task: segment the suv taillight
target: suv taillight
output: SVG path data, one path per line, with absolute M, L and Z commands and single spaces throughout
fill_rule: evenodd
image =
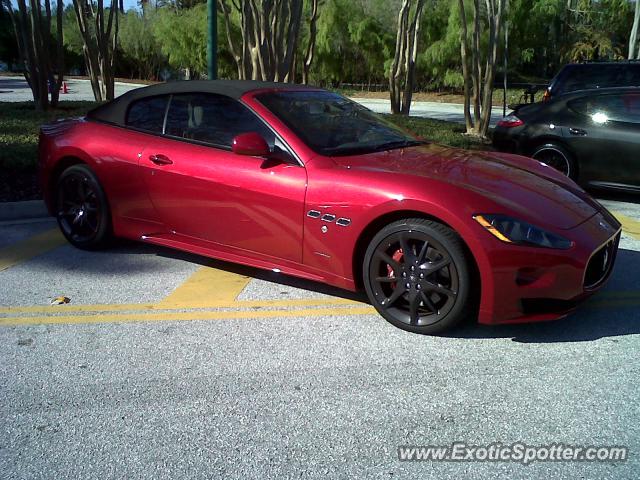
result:
M 551 94 L 549 89 L 547 88 L 544 93 L 542 98 L 542 102 L 546 102 L 550 100 L 551 98 Z
M 512 128 L 524 125 L 524 122 L 515 115 L 512 113 L 498 122 L 497 125 L 499 127 Z

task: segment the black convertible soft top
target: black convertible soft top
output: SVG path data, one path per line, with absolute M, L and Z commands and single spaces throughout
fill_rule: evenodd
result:
M 109 102 L 92 109 L 87 113 L 86 118 L 118 125 L 124 125 L 127 111 L 130 104 L 134 101 L 148 97 L 180 93 L 209 93 L 223 95 L 233 98 L 238 99 L 248 92 L 261 89 L 295 90 L 306 89 L 311 89 L 311 87 L 287 83 L 266 82 L 247 80 L 191 80 L 187 81 L 178 81 L 156 84 L 131 90 Z

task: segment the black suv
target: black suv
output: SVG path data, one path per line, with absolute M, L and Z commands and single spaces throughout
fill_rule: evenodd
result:
M 583 63 L 565 65 L 552 80 L 543 97 L 543 101 L 571 92 L 598 88 L 615 87 L 640 86 L 640 61 L 621 61 L 617 62 Z
M 640 88 L 626 87 L 622 88 L 602 88 L 568 93 L 554 98 L 548 102 L 521 106 L 498 123 L 493 133 L 493 144 L 498 150 L 524 154 L 555 168 L 584 186 L 609 188 L 636 192 L 640 192 Z

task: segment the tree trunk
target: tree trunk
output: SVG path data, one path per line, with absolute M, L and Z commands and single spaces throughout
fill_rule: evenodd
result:
M 468 30 L 466 20 L 466 15 L 464 3 L 464 0 L 459 0 L 461 26 L 460 31 L 461 53 L 462 72 L 463 76 L 464 102 L 464 111 L 466 132 L 472 132 L 473 127 L 470 110 L 471 80 L 468 63 Z
M 57 42 L 56 47 L 55 70 L 57 70 L 57 77 L 51 91 L 51 106 L 56 107 L 58 103 L 60 90 L 63 84 L 64 78 L 64 55 L 63 32 L 63 18 L 64 6 L 62 0 L 57 0 L 56 17 L 56 38 Z
M 482 68 L 481 63 L 480 40 L 480 32 L 481 28 L 480 23 L 480 16 L 481 16 L 479 0 L 474 0 L 474 27 L 472 53 L 472 64 L 473 72 L 472 76 L 473 82 L 473 105 L 474 109 L 473 118 L 473 127 L 471 133 L 477 135 L 480 121 L 480 100 L 482 87 L 481 82 L 481 76 Z
M 389 83 L 391 110 L 392 114 L 397 114 L 401 112 L 400 81 L 402 66 L 404 62 L 404 57 L 406 53 L 406 41 L 408 26 L 408 18 L 411 0 L 403 0 L 398 16 L 398 23 L 394 56 L 389 77 Z
M 464 11 L 464 0 L 459 0 L 463 25 L 461 29 L 461 58 L 465 91 L 465 122 L 467 134 L 474 135 L 486 140 L 491 117 L 494 80 L 500 34 L 504 14 L 508 0 L 485 0 L 486 14 L 486 21 L 489 28 L 487 52 L 483 52 L 481 48 L 480 39 L 482 32 L 482 13 L 479 0 L 473 0 L 474 14 L 471 56 L 469 60 L 466 38 L 468 33 L 466 27 L 466 15 Z M 468 71 L 468 63 L 470 59 L 472 67 L 471 76 Z M 473 120 L 471 117 L 470 106 L 473 101 Z
M 32 92 L 35 109 L 40 110 L 46 110 L 49 106 L 49 91 L 51 91 L 51 105 L 56 106 L 58 99 L 58 94 L 62 81 L 64 70 L 62 47 L 62 0 L 57 0 L 57 28 L 56 49 L 51 48 L 51 21 L 52 17 L 50 0 L 45 0 L 43 18 L 43 7 L 39 0 L 30 0 L 28 8 L 25 0 L 17 0 L 18 12 L 14 10 L 11 2 L 6 2 L 7 9 L 13 26 L 19 52 L 19 57 L 24 66 L 24 76 Z M 56 69 L 58 74 L 53 76 Z
M 489 39 L 488 55 L 486 64 L 482 105 L 482 113 L 479 133 L 481 138 L 487 138 L 487 134 L 490 122 L 492 107 L 493 88 L 495 79 L 495 68 L 498 57 L 498 47 L 503 18 L 504 9 L 507 0 L 486 0 L 490 30 Z
M 413 5 L 413 0 L 403 0 L 398 16 L 398 26 L 394 56 L 389 77 L 389 84 L 391 108 L 392 113 L 409 115 L 412 97 L 415 86 L 415 66 L 417 58 L 420 25 L 420 21 L 424 5 L 424 0 L 417 0 L 412 18 L 411 13 Z
M 312 0 L 311 13 L 309 24 L 309 40 L 304 58 L 303 66 L 302 83 L 307 85 L 309 82 L 309 72 L 314 59 L 315 48 L 317 33 L 318 2 L 319 0 Z
M 223 20 L 224 20 L 228 46 L 236 64 L 239 79 L 244 79 L 244 70 L 242 60 L 242 55 L 238 52 L 240 52 L 232 37 L 232 23 L 230 17 L 230 9 L 225 0 L 218 0 L 218 6 L 223 15 Z
M 420 26 L 420 20 L 424 4 L 424 0 L 418 0 L 415 13 L 409 30 L 407 34 L 408 39 L 407 44 L 407 51 L 405 57 L 405 77 L 404 92 L 402 100 L 401 113 L 404 115 L 409 115 L 413 91 L 415 87 L 415 67 L 417 56 L 418 41 Z
M 217 0 L 223 14 L 229 47 L 237 66 L 239 78 L 272 81 L 295 81 L 295 59 L 299 40 L 303 9 L 303 0 L 228 0 Z M 231 15 L 232 7 L 240 17 L 241 43 L 236 43 L 233 37 Z M 315 33 L 313 33 L 313 44 L 309 44 L 311 49 L 305 59 L 309 59 L 309 68 L 312 62 L 315 39 Z M 317 4 L 315 4 L 315 14 L 310 21 L 310 30 L 316 30 Z
M 103 0 L 97 0 L 95 11 L 93 2 L 87 0 L 73 0 L 75 13 L 83 44 L 83 51 L 85 59 L 85 64 L 89 75 L 95 101 L 110 100 L 114 99 L 114 77 L 113 72 L 118 31 L 118 11 L 117 0 L 111 0 L 107 22 L 105 26 L 105 12 Z M 90 26 L 91 21 L 93 25 L 93 30 Z
M 634 20 L 629 40 L 629 48 L 628 59 L 631 60 L 636 59 L 640 59 L 640 45 L 638 45 L 638 30 L 640 22 L 640 0 L 636 0 Z

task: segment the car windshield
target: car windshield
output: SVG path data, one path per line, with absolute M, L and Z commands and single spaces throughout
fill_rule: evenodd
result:
M 281 120 L 314 151 L 322 155 L 335 156 L 381 151 L 418 145 L 425 143 L 378 115 L 358 104 L 335 93 L 323 91 L 291 91 L 262 94 L 257 99 Z

